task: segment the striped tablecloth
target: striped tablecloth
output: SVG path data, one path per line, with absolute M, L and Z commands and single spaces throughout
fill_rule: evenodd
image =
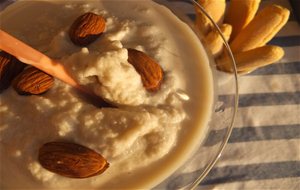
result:
M 238 189 L 249 190 L 269 190 L 277 189 L 283 190 L 287 189 L 292 190 L 300 189 L 300 26 L 296 21 L 292 13 L 290 19 L 287 24 L 270 43 L 284 48 L 285 52 L 284 58 L 277 63 L 258 70 L 250 74 L 239 77 L 240 91 L 240 97 L 238 114 L 233 132 L 228 144 L 219 161 L 202 183 L 199 185 L 199 189 L 215 189 L 234 190 Z M 194 18 L 192 5 L 186 1 L 174 0 L 173 3 L 180 7 L 183 12 Z M 261 6 L 262 7 L 270 3 L 275 3 L 292 10 L 288 0 L 263 0 Z M 185 173 L 184 175 L 188 176 L 192 173 Z
M 290 4 L 288 0 L 262 0 L 261 7 L 263 7 L 267 4 L 274 3 L 281 5 L 291 10 L 291 17 L 286 25 L 269 44 L 278 45 L 284 48 L 285 52 L 284 58 L 277 63 L 257 70 L 250 74 L 239 77 L 240 100 L 238 113 L 234 128 L 228 144 L 219 161 L 200 185 L 198 189 L 203 189 L 234 190 L 238 189 L 249 190 L 269 190 L 273 189 L 284 190 L 293 190 L 300 189 L 300 27 L 295 18 Z M 183 11 L 193 19 L 193 6 L 187 1 L 172 1 Z M 192 176 L 191 172 L 182 175 Z

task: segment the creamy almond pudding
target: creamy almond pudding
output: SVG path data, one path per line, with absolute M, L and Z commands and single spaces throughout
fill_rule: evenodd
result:
M 184 163 L 201 142 L 208 124 L 213 105 L 213 88 L 212 73 L 207 56 L 197 37 L 190 28 L 166 8 L 150 0 L 138 1 L 34 1 L 18 2 L 5 9 L 1 14 L 1 29 L 9 33 L 51 57 L 60 60 L 78 82 L 92 90 L 98 95 L 115 104 L 117 108 L 99 108 L 86 101 L 81 94 L 68 85 L 56 80 L 53 88 L 41 95 L 22 96 L 16 93 L 11 87 L 0 94 L 0 107 L 1 189 L 17 188 L 60 189 L 87 189 L 99 188 L 108 189 L 151 188 L 169 176 Z M 37 159 L 39 149 L 43 144 L 52 141 L 64 141 L 78 143 L 96 151 L 108 160 L 110 166 L 104 173 L 93 177 L 82 179 L 67 178 L 51 172 L 41 166 Z M 106 21 L 106 30 L 96 41 L 85 47 L 78 47 L 71 42 L 68 35 L 68 30 L 75 18 L 87 12 L 92 12 L 102 16 Z M 140 75 L 128 61 L 128 48 L 133 48 L 145 53 L 157 61 L 164 71 L 164 78 L 158 91 L 154 92 L 147 91 L 143 86 Z

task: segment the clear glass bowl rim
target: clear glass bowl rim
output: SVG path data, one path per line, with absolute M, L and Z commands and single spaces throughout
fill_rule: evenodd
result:
M 216 164 L 221 156 L 231 135 L 233 129 L 238 107 L 239 97 L 238 78 L 236 64 L 234 57 L 229 45 L 226 40 L 221 31 L 219 27 L 214 21 L 213 19 L 205 10 L 196 0 L 187 0 L 189 1 L 201 11 L 210 21 L 213 25 L 213 26 L 217 31 L 221 37 L 224 45 L 226 49 L 227 50 L 232 63 L 233 72 L 234 76 L 234 82 L 236 87 L 235 90 L 234 104 L 233 111 L 233 115 L 231 119 L 230 124 L 227 129 L 226 133 L 220 146 L 218 150 L 216 155 L 211 160 L 204 169 L 200 176 L 191 184 L 189 185 L 190 189 L 195 189 L 202 181 Z
M 216 164 L 221 156 L 224 150 L 232 132 L 233 127 L 237 112 L 238 106 L 239 95 L 238 84 L 238 78 L 235 59 L 229 45 L 226 40 L 217 24 L 214 21 L 211 17 L 199 3 L 195 0 L 179 0 L 182 1 L 187 1 L 191 2 L 194 6 L 197 6 L 202 13 L 208 18 L 213 25 L 213 26 L 217 31 L 221 37 L 225 47 L 229 54 L 229 56 L 232 62 L 232 66 L 233 70 L 232 74 L 234 74 L 234 82 L 236 87 L 235 90 L 234 106 L 233 111 L 233 115 L 231 119 L 230 124 L 227 129 L 226 134 L 223 138 L 223 140 L 217 152 L 217 153 L 206 166 L 200 176 L 198 176 L 194 182 L 188 186 L 188 189 L 195 189 L 202 181 Z M 7 4 L 4 2 L 3 6 L 6 7 L 15 2 L 15 0 L 7 0 Z M 171 0 L 166 0 L 169 1 Z

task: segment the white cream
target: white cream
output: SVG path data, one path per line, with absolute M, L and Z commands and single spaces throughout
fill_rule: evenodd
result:
M 149 0 L 139 1 L 91 1 L 87 3 L 54 1 L 56 3 L 40 2 L 19 2 L 10 7 L 1 14 L 2 21 L 1 28 L 30 44 L 54 58 L 60 59 L 79 82 L 94 90 L 97 94 L 114 103 L 124 105 L 119 108 L 98 108 L 89 104 L 75 91 L 58 80 L 52 89 L 42 96 L 18 96 L 11 87 L 1 94 L 0 111 L 0 138 L 1 160 L 5 166 L 0 168 L 1 178 L 0 187 L 6 188 L 29 187 L 52 189 L 63 188 L 69 189 L 78 188 L 150 188 L 164 179 L 177 169 L 190 155 L 200 143 L 209 120 L 213 99 L 212 75 L 205 52 L 197 38 L 189 28 L 165 8 Z M 94 149 L 108 159 L 110 166 L 105 173 L 95 177 L 80 180 L 66 178 L 52 173 L 41 167 L 37 160 L 38 148 L 45 142 L 63 140 L 75 142 Z M 67 36 L 67 30 L 76 17 L 87 11 L 92 11 L 103 16 L 108 23 L 104 34 L 92 44 L 83 48 L 74 46 Z M 160 90 L 155 93 L 148 92 L 144 89 L 139 75 L 128 62 L 127 48 L 135 48 L 145 52 L 161 65 L 166 74 Z M 47 23 L 37 31 L 30 30 L 28 23 L 35 25 Z M 31 37 L 38 35 L 38 39 Z M 37 17 L 42 19 L 31 20 Z
M 110 102 L 113 102 L 117 104 L 130 105 L 136 105 L 143 104 L 146 100 L 146 91 L 142 84 L 140 75 L 136 71 L 132 65 L 127 62 L 128 54 L 127 49 L 117 47 L 113 50 L 109 50 L 101 52 L 90 52 L 87 48 L 83 48 L 80 52 L 75 53 L 69 57 L 65 60 L 67 67 L 71 68 L 74 78 L 76 78 L 79 83 L 86 86 L 90 86 L 96 94 L 104 98 Z M 135 94 L 135 96 L 131 95 Z

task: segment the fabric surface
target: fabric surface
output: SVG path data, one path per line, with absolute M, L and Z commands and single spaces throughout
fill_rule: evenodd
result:
M 292 12 L 289 21 L 269 44 L 277 45 L 283 47 L 285 51 L 285 56 L 278 63 L 256 70 L 250 74 L 239 77 L 239 90 L 240 96 L 238 113 L 232 134 L 226 147 L 219 161 L 204 180 L 197 189 L 227 190 L 236 190 L 240 189 L 247 190 L 293 190 L 300 189 L 300 27 L 295 18 L 290 4 L 288 0 L 262 0 L 260 7 L 261 8 L 268 4 L 273 3 L 284 6 Z M 193 19 L 195 18 L 192 5 L 187 1 L 173 1 L 181 7 L 183 11 Z M 192 176 L 192 173 L 186 173 L 185 176 Z
M 250 74 L 239 77 L 240 97 L 238 114 L 232 134 L 226 147 L 219 161 L 204 180 L 198 187 L 199 189 L 226 190 L 236 190 L 240 189 L 247 190 L 283 190 L 287 189 L 292 190 L 300 189 L 300 26 L 295 19 L 292 12 L 290 19 L 286 25 L 269 44 L 278 45 L 284 48 L 285 52 L 284 58 L 277 63 L 257 70 Z M 187 1 L 172 0 L 172 3 L 177 4 L 181 9 L 185 13 L 193 19 L 195 18 L 192 4 Z M 292 10 L 288 0 L 262 0 L 261 7 L 271 3 L 276 3 Z M 181 174 L 186 177 L 194 175 L 191 173 Z M 8 1 L 3 2 L 8 4 Z

